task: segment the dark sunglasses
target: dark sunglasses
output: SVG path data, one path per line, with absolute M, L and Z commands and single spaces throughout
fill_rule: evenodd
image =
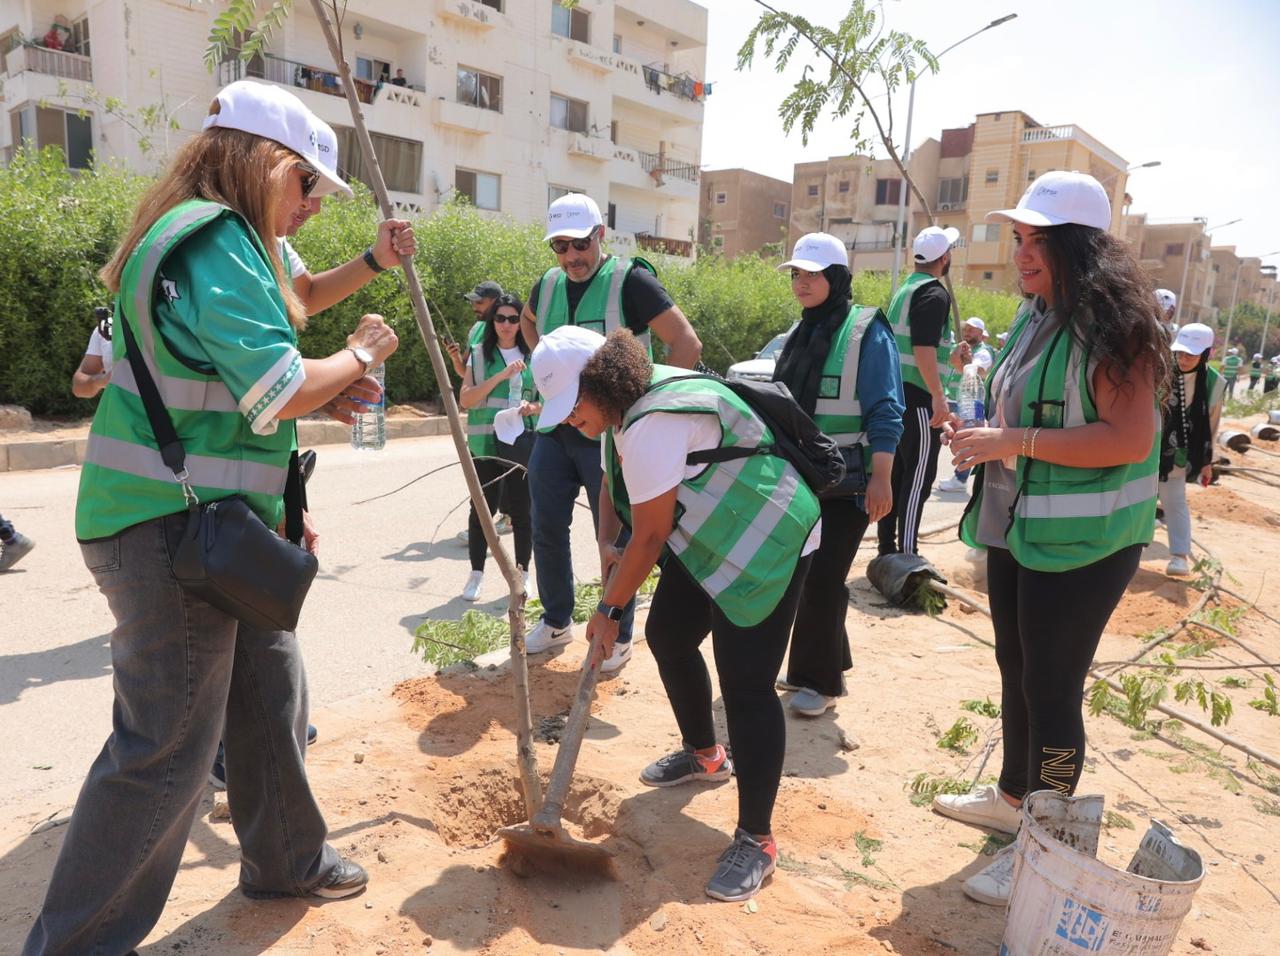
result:
M 495 315 L 493 320 L 495 324 L 500 323 L 511 324 L 516 325 L 520 323 L 520 318 L 519 314 L 507 316 L 509 315 Z
M 593 229 L 593 233 L 584 238 L 566 239 L 554 239 L 549 242 L 550 247 L 556 254 L 561 255 L 565 254 L 571 246 L 575 250 L 581 252 L 589 249 L 593 241 L 595 233 Z
M 318 183 L 320 177 L 318 172 L 310 165 L 304 162 L 298 162 L 295 167 L 301 171 L 302 175 L 301 185 L 303 198 L 309 198 L 311 193 Z

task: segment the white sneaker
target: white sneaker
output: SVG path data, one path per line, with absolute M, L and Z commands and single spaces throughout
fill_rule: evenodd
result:
M 838 698 L 826 696 L 810 688 L 799 688 L 789 700 L 787 705 L 789 709 L 798 714 L 811 717 L 821 716 L 828 710 L 835 706 Z
M 938 490 L 942 492 L 953 493 L 961 493 L 967 491 L 967 482 L 953 477 L 941 480 L 938 484 Z
M 624 666 L 631 657 L 633 648 L 633 641 L 624 642 L 616 642 L 609 657 L 602 661 L 600 668 L 601 673 L 612 673 Z
M 1191 574 L 1191 566 L 1188 556 L 1180 555 L 1173 555 L 1168 563 L 1166 567 L 1166 574 L 1172 576 L 1186 576 Z
M 1009 804 L 1004 798 L 996 785 L 985 785 L 965 794 L 939 794 L 934 797 L 932 806 L 935 811 L 947 817 L 1012 835 L 1017 833 L 1021 820 L 1020 809 Z
M 987 558 L 987 548 L 968 547 L 966 551 L 964 557 L 966 561 L 973 565 L 985 567 Z
M 500 513 L 495 520 L 495 527 L 499 535 L 507 535 L 512 533 L 512 525 L 509 516 Z
M 469 543 L 469 529 L 465 528 L 454 537 L 456 541 L 465 545 Z
M 526 636 L 526 654 L 536 654 L 549 650 L 554 647 L 566 644 L 573 640 L 573 629 L 571 624 L 562 628 L 554 628 L 543 618 Z
M 1011 844 L 998 851 L 991 864 L 966 880 L 962 885 L 963 892 L 972 899 L 982 903 L 998 906 L 1007 906 L 1010 896 L 1016 859 L 1016 844 Z
M 480 591 L 484 576 L 483 571 L 472 570 L 461 594 L 462 599 L 473 602 L 478 600 Z

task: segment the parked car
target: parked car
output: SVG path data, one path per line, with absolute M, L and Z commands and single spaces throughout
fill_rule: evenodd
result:
M 729 367 L 726 374 L 727 379 L 742 379 L 767 382 L 772 380 L 777 360 L 788 338 L 799 322 L 795 322 L 785 331 L 773 337 L 752 359 L 739 362 Z

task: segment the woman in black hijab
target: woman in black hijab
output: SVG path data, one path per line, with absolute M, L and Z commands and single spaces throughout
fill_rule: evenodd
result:
M 800 405 L 856 461 L 860 458 L 869 477 L 865 495 L 822 500 L 821 543 L 813 557 L 793 629 L 786 677 L 778 686 L 795 692 L 787 704 L 795 714 L 820 717 L 844 692 L 843 672 L 853 667 L 845 624 L 849 595 L 845 582 L 866 527 L 892 510 L 891 472 L 894 453 L 903 430 L 904 404 L 897 349 L 890 325 L 881 309 L 852 304 L 847 251 L 842 241 L 826 233 L 804 235 L 797 243 L 792 258 L 779 268 L 790 269 L 793 293 L 802 307 L 802 319 L 787 341 L 773 377 L 786 385 Z

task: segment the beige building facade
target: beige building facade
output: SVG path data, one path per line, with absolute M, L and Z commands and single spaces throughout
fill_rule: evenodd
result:
M 456 193 L 466 194 L 479 208 L 527 222 L 541 219 L 550 200 L 568 190 L 594 196 L 622 244 L 691 256 L 697 229 L 708 11 L 690 0 L 584 0 L 571 12 L 552 0 L 349 0 L 342 28 L 344 50 L 354 69 L 365 118 L 396 205 L 406 212 L 427 213 Z M 296 3 L 285 25 L 254 60 L 221 62 L 211 76 L 202 61 L 215 5 L 189 4 L 183 0 L 0 0 L 0 29 L 6 122 L 0 125 L 0 146 L 8 156 L 24 138 L 65 147 L 71 165 L 86 166 L 92 151 L 149 171 L 200 126 L 214 92 L 231 79 L 250 78 L 286 86 L 339 133 L 342 171 L 352 179 L 363 176 L 348 107 L 317 21 L 308 3 Z M 144 152 L 130 123 L 103 106 L 110 97 L 132 113 L 158 105 L 171 114 L 180 129 L 152 134 L 153 150 Z M 59 34 L 61 50 L 40 45 L 51 30 Z M 406 86 L 388 82 L 403 69 Z
M 792 195 L 791 183 L 740 168 L 735 169 L 703 171 L 701 181 L 699 242 L 703 247 L 732 259 L 746 253 L 756 253 L 768 245 L 786 242 Z

